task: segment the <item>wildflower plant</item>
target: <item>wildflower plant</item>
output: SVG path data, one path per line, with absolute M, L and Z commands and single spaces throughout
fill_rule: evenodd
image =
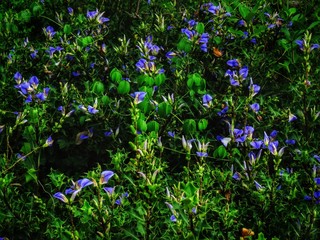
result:
M 105 1 L 70 2 L 56 1 L 27 1 L 0 3 L 1 74 L 0 133 L 0 200 L 1 238 L 72 239 L 186 239 L 296 239 L 300 238 L 317 239 L 319 235 L 319 147 L 318 134 L 320 109 L 317 101 L 319 69 L 318 65 L 319 35 L 315 30 L 318 25 L 317 12 L 307 6 L 278 3 L 226 1 L 221 2 L 173 1 L 114 1 L 105 6 Z

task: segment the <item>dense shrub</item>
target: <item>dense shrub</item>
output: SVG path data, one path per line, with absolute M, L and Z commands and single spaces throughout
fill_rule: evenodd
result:
M 319 86 L 319 10 L 314 10 L 312 3 L 305 5 L 301 2 L 229 1 L 207 3 L 200 1 L 47 1 L 5 1 L 0 3 L 1 74 L 0 133 L 0 199 L 1 236 L 5 239 L 202 239 L 319 239 L 320 167 L 318 135 L 320 106 L 318 102 Z

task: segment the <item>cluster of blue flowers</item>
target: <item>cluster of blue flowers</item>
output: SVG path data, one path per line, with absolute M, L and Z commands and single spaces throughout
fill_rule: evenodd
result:
M 92 105 L 94 106 L 89 105 L 86 107 L 83 105 L 79 105 L 78 108 L 84 112 L 88 113 L 92 115 L 96 114 L 100 111 L 97 108 L 98 102 L 96 97 L 94 104 Z
M 218 5 L 214 5 L 214 4 L 210 2 L 211 3 L 206 3 L 201 5 L 200 9 L 206 13 L 207 12 L 213 14 L 215 16 L 222 18 L 226 17 L 230 17 L 231 15 L 231 13 L 224 11 L 226 10 L 222 8 L 220 4 Z
M 95 20 L 99 23 L 102 24 L 110 21 L 110 19 L 105 17 L 103 17 L 104 12 L 100 13 L 99 12 L 97 8 L 96 10 L 92 11 L 87 11 L 87 18 L 90 20 Z M 69 9 L 68 8 L 69 14 L 71 9 L 70 8 Z M 73 9 L 72 12 L 73 14 Z
M 282 26 L 284 20 L 281 18 L 280 17 L 278 13 L 276 13 L 272 14 L 272 15 L 266 12 L 264 14 L 268 19 L 267 25 L 268 29 L 271 29 Z
M 56 193 L 52 196 L 54 197 L 65 203 L 69 203 L 73 202 L 75 198 L 81 191 L 84 188 L 91 185 L 97 186 L 97 182 L 87 179 L 89 178 L 84 178 L 72 183 L 71 187 L 65 190 L 65 193 L 59 192 Z M 114 176 L 114 172 L 109 170 L 107 170 L 102 172 L 100 177 L 99 184 L 99 185 L 103 185 L 108 183 L 109 179 L 110 179 Z M 121 197 L 119 199 L 115 200 L 115 204 L 120 205 L 124 197 L 128 197 L 130 195 L 127 193 L 123 193 Z M 104 187 L 103 190 L 110 195 L 114 193 L 114 191 L 115 187 Z M 71 195 L 70 199 L 65 195 Z
M 163 73 L 165 69 L 157 69 L 157 68 L 154 61 L 158 58 L 156 57 L 161 49 L 160 47 L 154 44 L 153 43 L 153 38 L 152 36 L 148 36 L 145 41 L 141 41 L 138 46 L 137 46 L 140 52 L 140 54 L 142 58 L 136 63 L 137 71 L 144 73 L 150 73 L 151 75 L 155 73 L 157 74 L 159 73 Z
M 54 36 L 56 33 L 56 32 L 52 26 L 49 26 L 45 28 L 44 31 L 45 34 L 48 38 L 49 39 L 51 40 Z
M 315 49 L 319 49 L 320 47 L 320 45 L 318 44 L 311 44 L 311 45 L 305 40 L 307 39 L 303 39 L 301 40 L 296 40 L 295 43 L 299 46 L 300 50 L 305 52 L 309 53 L 313 50 Z
M 29 80 L 30 81 L 22 81 L 23 77 L 22 76 L 19 72 L 14 73 L 14 78 L 17 84 L 17 85 L 14 86 L 18 91 L 21 95 L 25 97 L 25 103 L 30 103 L 35 99 L 41 102 L 45 101 L 46 100 L 49 93 L 50 89 L 49 87 L 45 87 L 40 92 L 38 88 L 39 84 L 39 80 L 36 76 L 32 76 Z
M 317 189 L 313 192 L 313 196 L 306 195 L 304 198 L 305 200 L 310 201 L 314 201 L 315 204 L 320 204 L 320 177 L 316 177 L 315 179 L 314 177 L 314 181 Z
M 240 86 L 245 79 L 247 78 L 248 74 L 248 68 L 249 67 L 245 66 L 242 67 L 238 59 L 227 60 L 227 65 L 233 69 L 228 69 L 225 74 L 226 77 L 227 75 L 230 79 L 230 84 L 233 86 Z
M 189 40 L 196 43 L 200 45 L 200 47 L 201 51 L 206 52 L 208 51 L 208 47 L 207 46 L 209 39 L 210 36 L 209 33 L 203 32 L 205 33 L 198 33 L 194 28 L 197 24 L 198 23 L 194 20 L 189 20 L 188 23 L 188 27 L 186 28 L 182 28 L 181 31 L 188 39 Z

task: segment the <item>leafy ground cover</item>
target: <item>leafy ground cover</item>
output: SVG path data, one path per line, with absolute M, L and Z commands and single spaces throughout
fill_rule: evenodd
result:
M 1 75 L 0 108 L 0 222 L 0 239 L 288 239 L 319 239 L 320 174 L 319 125 L 320 108 L 318 98 L 320 89 L 319 76 L 319 9 L 315 9 L 314 1 L 223 1 L 219 2 L 150 0 L 126 1 L 0 1 L 0 71 Z

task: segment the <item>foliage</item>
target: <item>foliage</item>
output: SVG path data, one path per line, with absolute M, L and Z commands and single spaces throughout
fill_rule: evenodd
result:
M 1 1 L 0 6 L 1 73 L 0 134 L 0 199 L 0 235 L 5 239 L 195 239 L 319 239 L 320 167 L 318 133 L 320 108 L 317 97 L 319 93 L 319 34 L 316 30 L 320 22 L 318 10 L 300 1 L 226 1 L 210 3 L 191 1 L 67 1 Z

